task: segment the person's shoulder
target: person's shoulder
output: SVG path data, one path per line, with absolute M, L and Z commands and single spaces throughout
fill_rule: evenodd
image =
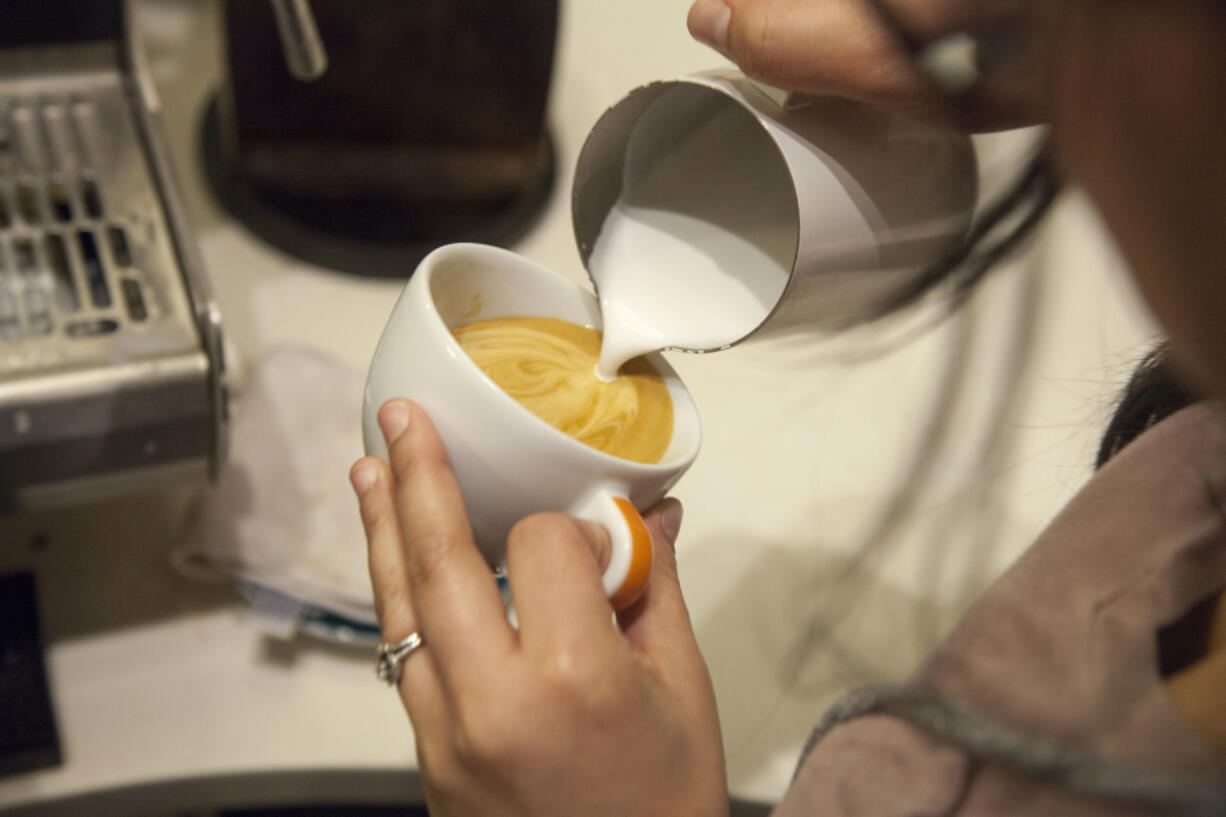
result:
M 1153 425 L 1103 466 L 1100 472 L 1092 482 L 1165 483 L 1180 474 L 1207 481 L 1220 495 L 1226 487 L 1226 406 L 1216 401 L 1203 401 L 1182 408 Z

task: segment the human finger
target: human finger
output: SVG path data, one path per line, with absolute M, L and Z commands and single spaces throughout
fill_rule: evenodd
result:
M 363 457 L 350 468 L 350 479 L 358 499 L 360 513 L 368 545 L 368 566 L 374 597 L 376 615 L 384 643 L 396 644 L 418 631 L 411 603 L 401 533 L 395 510 L 392 475 L 387 465 L 375 457 Z M 400 662 L 401 675 L 398 685 L 411 719 L 417 724 L 426 712 L 433 710 L 439 698 L 437 671 L 429 654 L 419 648 Z
M 367 456 L 357 461 L 350 469 L 350 479 L 359 503 L 359 511 L 367 541 L 368 567 L 372 585 L 376 617 L 385 639 L 397 641 L 415 630 L 408 590 L 408 582 L 398 521 L 395 512 L 391 473 L 387 465 L 376 458 Z
M 410 597 L 418 624 L 429 645 L 445 686 L 487 677 L 491 662 L 497 663 L 512 647 L 512 636 L 491 570 L 475 546 L 464 503 L 441 440 L 425 411 L 409 401 L 397 399 L 382 405 L 377 418 L 388 444 L 389 460 L 395 480 L 395 512 L 403 536 L 405 565 Z
M 560 513 L 541 513 L 526 518 L 515 525 L 508 539 L 508 579 L 519 625 L 521 644 L 530 650 L 543 646 L 554 648 L 573 648 L 598 637 L 614 635 L 610 603 L 602 584 L 602 573 L 609 560 L 611 547 L 609 534 L 601 525 Z
M 676 644 L 690 641 L 693 637 L 690 617 L 681 592 L 675 549 L 675 542 L 680 529 L 683 510 L 680 501 L 671 497 L 663 500 L 644 514 L 644 520 L 652 537 L 653 547 L 653 567 L 643 594 L 637 602 L 618 616 L 619 625 L 628 640 L 635 649 L 645 653 L 666 653 Z
M 617 617 L 626 640 L 643 664 L 663 687 L 672 690 L 680 704 L 701 721 L 714 711 L 714 692 L 709 673 L 697 642 L 681 590 L 674 547 L 681 523 L 682 507 L 676 499 L 667 498 L 644 513 L 644 520 L 652 536 L 654 549 L 653 568 L 644 592 L 637 602 Z

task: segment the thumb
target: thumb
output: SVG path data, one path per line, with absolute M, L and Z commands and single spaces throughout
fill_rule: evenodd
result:
M 799 3 L 792 0 L 697 0 L 690 9 L 687 22 L 692 36 L 723 54 L 750 76 L 780 88 L 810 94 L 840 96 L 912 113 L 941 103 L 911 63 L 892 31 L 887 29 L 873 8 L 863 2 L 817 2 Z
M 661 656 L 673 652 L 681 645 L 694 639 L 693 630 L 680 588 L 674 544 L 681 524 L 682 504 L 674 498 L 666 498 L 647 511 L 643 517 L 653 541 L 653 560 L 652 569 L 642 596 L 630 607 L 618 615 L 619 624 L 627 640 L 639 651 Z

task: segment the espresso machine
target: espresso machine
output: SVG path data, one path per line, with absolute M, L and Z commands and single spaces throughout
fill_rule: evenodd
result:
M 0 5 L 0 512 L 77 502 L 130 489 L 216 475 L 225 457 L 228 409 L 220 317 L 183 212 L 168 153 L 157 122 L 158 102 L 128 33 L 123 0 L 8 0 Z

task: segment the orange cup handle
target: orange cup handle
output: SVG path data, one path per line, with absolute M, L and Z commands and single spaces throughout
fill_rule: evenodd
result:
M 602 524 L 610 535 L 612 550 L 603 578 L 604 587 L 614 611 L 622 611 L 631 606 L 645 590 L 652 566 L 653 550 L 651 536 L 640 513 L 628 499 L 600 490 L 577 515 Z

